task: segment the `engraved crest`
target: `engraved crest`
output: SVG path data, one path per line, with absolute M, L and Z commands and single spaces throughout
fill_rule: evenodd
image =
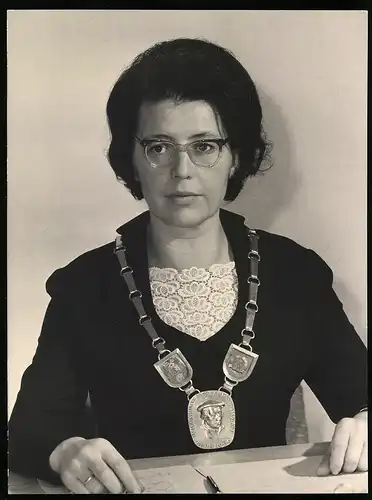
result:
M 234 344 L 231 344 L 223 362 L 223 369 L 224 373 L 228 378 L 234 382 L 241 382 L 247 379 L 251 374 L 259 356 L 258 355 L 243 348 Z
M 191 379 L 193 374 L 191 366 L 178 348 L 177 348 L 154 364 L 154 366 L 166 383 L 173 388 L 180 388 L 187 384 Z
M 193 396 L 189 402 L 188 411 L 188 421 L 191 435 L 194 442 L 199 448 L 206 449 L 213 449 L 222 448 L 228 446 L 233 440 L 235 432 L 235 409 L 233 401 L 230 395 L 222 391 L 204 391 Z

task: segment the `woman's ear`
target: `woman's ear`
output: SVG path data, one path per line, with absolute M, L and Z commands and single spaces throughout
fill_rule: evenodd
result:
M 232 166 L 230 170 L 229 177 L 230 178 L 233 176 L 239 165 L 239 158 L 237 153 L 233 153 L 233 162 Z

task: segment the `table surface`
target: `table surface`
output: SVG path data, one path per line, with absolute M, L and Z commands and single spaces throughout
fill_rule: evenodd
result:
M 218 451 L 211 453 L 207 453 L 169 457 L 161 457 L 130 460 L 129 462 L 133 470 L 141 470 L 153 468 L 166 467 L 178 465 L 191 465 L 195 466 L 218 465 L 256 461 L 261 461 L 284 458 L 294 458 L 304 456 L 320 456 L 325 454 L 329 443 L 309 443 L 303 444 L 252 449 L 224 451 Z M 11 494 L 39 494 L 44 492 L 36 479 L 26 478 L 9 471 L 8 486 L 8 492 Z

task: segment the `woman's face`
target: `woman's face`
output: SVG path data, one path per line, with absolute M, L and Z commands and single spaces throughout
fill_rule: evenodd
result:
M 213 167 L 202 167 L 194 164 L 190 159 L 187 152 L 181 152 L 172 157 L 172 162 L 167 166 L 153 167 L 147 159 L 143 147 L 136 140 L 134 152 L 134 163 L 136 170 L 136 174 L 141 184 L 143 193 L 151 213 L 168 225 L 187 228 L 197 226 L 217 213 L 222 203 L 226 193 L 227 183 L 233 168 L 233 156 L 228 145 L 222 147 L 221 153 L 218 161 Z M 221 122 L 209 104 L 203 101 L 196 101 L 176 103 L 172 100 L 165 100 L 155 103 L 144 103 L 140 109 L 138 127 L 136 135 L 141 140 L 159 139 L 182 145 L 202 139 L 225 139 L 226 135 Z M 161 154 L 164 149 L 157 144 L 154 153 Z M 198 150 L 208 149 L 208 145 L 201 145 Z

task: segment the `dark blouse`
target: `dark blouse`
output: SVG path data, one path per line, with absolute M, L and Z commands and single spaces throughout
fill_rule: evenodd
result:
M 131 302 L 111 243 L 80 256 L 65 267 L 54 272 L 47 282 L 46 288 L 51 297 L 42 328 L 37 350 L 32 362 L 23 375 L 21 387 L 9 423 L 9 468 L 16 472 L 58 483 L 59 478 L 48 466 L 49 455 L 60 442 L 72 436 L 107 438 L 126 459 L 201 453 L 192 440 L 187 425 L 187 400 L 185 394 L 166 385 L 153 366 L 158 358 L 148 335 L 138 323 L 138 316 Z M 292 394 L 303 379 L 307 382 L 333 421 L 353 416 L 367 404 L 367 350 L 347 318 L 332 286 L 332 271 L 317 254 L 284 237 L 259 230 L 259 269 L 260 285 L 258 299 L 259 308 L 255 322 L 256 337 L 252 342 L 253 349 L 260 357 L 250 378 L 232 391 L 237 415 L 235 439 L 228 449 L 285 445 L 285 430 Z M 244 306 L 248 296 L 247 280 L 249 243 L 243 217 L 221 209 L 221 220 L 234 256 L 239 283 L 239 298 L 235 314 L 217 334 L 202 342 L 167 325 L 158 317 L 151 300 L 146 249 L 146 230 L 150 215 L 146 211 L 117 230 L 124 236 L 129 261 L 146 308 L 159 335 L 166 339 L 168 350 L 179 348 L 194 368 L 194 386 L 201 390 L 219 389 L 223 382 L 222 363 L 230 343 L 239 343 L 245 319 Z M 85 411 L 88 392 L 90 394 L 95 431 L 87 427 Z

